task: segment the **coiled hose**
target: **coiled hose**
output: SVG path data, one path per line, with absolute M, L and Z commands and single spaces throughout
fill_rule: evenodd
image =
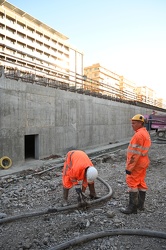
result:
M 4 157 L 0 158 L 0 167 L 4 168 L 2 169 L 7 169 L 11 167 L 12 165 L 12 160 L 7 156 L 2 156 Z
M 106 200 L 111 197 L 112 193 L 112 189 L 109 184 L 105 182 L 102 178 L 98 177 L 96 178 L 100 181 L 107 187 L 108 191 L 107 195 L 104 196 L 98 199 L 91 201 L 87 204 L 82 204 L 80 207 L 80 204 L 76 204 L 63 207 L 52 207 L 42 211 L 37 211 L 30 213 L 19 215 L 9 217 L 1 219 L 0 220 L 0 224 L 12 222 L 17 220 L 26 218 L 38 216 L 46 214 L 48 214 L 65 211 L 68 210 L 72 210 L 85 207 L 90 206 L 92 205 L 103 201 Z

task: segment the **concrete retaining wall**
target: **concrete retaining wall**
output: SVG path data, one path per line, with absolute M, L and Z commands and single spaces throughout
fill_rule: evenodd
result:
M 40 159 L 53 155 L 64 154 L 71 149 L 84 149 L 89 147 L 111 143 L 130 137 L 133 133 L 129 119 L 134 115 L 138 113 L 146 114 L 151 110 L 135 106 L 100 98 L 47 87 L 41 86 L 35 84 L 8 79 L 2 73 L 0 80 L 0 157 L 7 156 L 11 158 L 14 165 L 25 162 L 25 135 L 34 135 L 35 154 L 33 158 Z

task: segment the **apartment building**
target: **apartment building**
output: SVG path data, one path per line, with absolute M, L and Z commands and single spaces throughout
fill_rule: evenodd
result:
M 98 63 L 97 63 L 90 66 L 84 68 L 84 74 L 87 78 L 86 81 L 86 85 L 90 87 L 88 88 L 93 88 L 94 90 L 103 93 L 101 94 L 111 95 L 111 96 L 120 98 L 124 99 L 133 99 L 133 94 L 132 97 L 130 93 L 134 94 L 133 93 L 134 88 L 135 90 L 136 85 L 132 82 L 129 81 L 122 76 L 119 75 L 102 66 Z
M 83 53 L 71 46 L 68 42 L 68 37 L 43 23 L 15 6 L 4 0 L 0 0 L 0 64 L 4 66 L 7 69 L 14 68 L 19 71 L 19 74 L 25 75 L 25 71 L 31 73 L 33 77 L 44 77 L 57 79 L 57 81 L 65 82 L 70 85 L 75 84 L 75 82 L 81 83 L 80 77 L 77 76 L 83 76 Z
M 98 63 L 91 65 L 84 68 L 84 79 L 85 77 L 84 85 L 84 89 L 98 93 L 116 98 L 123 100 L 129 100 L 142 102 L 151 105 L 156 106 L 161 108 L 165 107 L 165 101 L 162 99 L 157 97 L 156 92 L 152 89 L 146 86 L 137 86 L 135 82 L 130 81 L 123 76 L 117 74 L 102 66 Z
M 140 86 L 142 87 L 138 87 L 136 88 L 137 98 L 138 101 L 148 103 L 148 104 L 160 107 L 162 105 L 158 103 L 162 102 L 161 101 L 161 97 L 159 100 L 157 97 L 156 92 L 152 89 L 146 86 Z
M 111 92 L 112 94 L 118 90 L 119 90 L 119 75 L 118 75 L 103 67 L 98 63 L 97 63 L 90 66 L 84 68 L 84 74 L 86 78 L 85 87 L 86 88 L 92 89 L 92 91 L 93 91 L 107 95 Z
M 137 100 L 136 91 L 137 86 L 136 85 L 134 82 L 127 80 L 129 79 L 124 78 L 124 76 L 120 76 L 119 87 L 119 88 L 122 93 L 123 98 L 129 100 Z

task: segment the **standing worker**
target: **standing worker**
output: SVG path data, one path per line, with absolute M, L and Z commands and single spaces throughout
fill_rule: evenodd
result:
M 152 128 L 151 127 L 154 120 L 155 122 L 155 119 L 156 111 L 153 110 L 151 114 L 150 113 L 148 120 L 149 120 L 148 124 L 149 122 L 149 130 L 151 130 Z M 155 130 L 157 134 L 158 130 L 158 129 L 156 128 Z M 153 129 L 153 130 L 154 130 L 155 129 Z
M 145 181 L 146 173 L 146 171 L 149 165 L 150 161 L 149 162 L 148 152 L 150 148 L 151 144 L 151 141 L 150 136 L 144 125 L 145 120 L 143 115 L 139 114 L 137 114 L 131 119 L 132 125 L 132 127 L 135 132 L 135 133 L 131 139 L 127 150 L 126 173 L 126 182 L 128 186 L 129 190 L 129 204 L 126 208 L 122 208 L 121 212 L 127 214 L 137 213 L 137 208 L 140 210 L 144 210 L 144 203 L 145 199 L 146 191 L 148 188 Z
M 63 187 L 63 206 L 67 205 L 69 189 L 76 185 L 78 185 L 81 180 L 82 182 L 82 191 L 84 194 L 87 187 L 88 185 L 90 192 L 90 198 L 94 199 L 97 198 L 96 195 L 94 184 L 94 180 L 96 179 L 98 175 L 98 171 L 97 170 L 93 165 L 91 161 L 85 152 L 78 150 L 74 150 L 68 152 L 64 163 L 62 179 Z

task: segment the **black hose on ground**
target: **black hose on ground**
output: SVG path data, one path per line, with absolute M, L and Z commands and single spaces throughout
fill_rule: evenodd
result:
M 153 143 L 160 144 L 166 144 L 166 140 L 156 140 L 152 141 Z
M 149 237 L 166 239 L 166 233 L 161 232 L 157 231 L 133 229 L 118 229 L 120 230 L 116 230 L 102 231 L 93 233 L 86 235 L 81 236 L 68 241 L 56 246 L 50 248 L 47 250 L 62 250 L 75 246 L 79 244 L 85 243 L 89 241 L 94 240 L 98 238 L 108 237 L 109 236 L 128 235 L 132 235 L 145 236 Z
M 108 190 L 108 194 L 98 199 L 91 201 L 87 204 L 76 204 L 63 207 L 55 207 L 49 208 L 45 210 L 41 211 L 36 211 L 31 213 L 19 215 L 9 217 L 1 219 L 0 220 L 0 224 L 2 224 L 12 222 L 21 219 L 38 216 L 48 214 L 60 212 L 70 210 L 72 210 L 85 207 L 90 207 L 92 205 L 100 202 L 106 200 L 111 197 L 112 193 L 112 189 L 109 185 L 109 184 L 105 182 L 102 178 L 98 177 L 96 178 L 103 183 L 107 188 Z
M 0 224 L 8 223 L 11 222 L 16 221 L 20 219 L 24 219 L 26 218 L 38 216 L 46 214 L 54 213 L 58 211 L 57 210 L 56 208 L 51 208 L 41 211 L 37 211 L 25 214 L 17 215 L 0 219 Z

